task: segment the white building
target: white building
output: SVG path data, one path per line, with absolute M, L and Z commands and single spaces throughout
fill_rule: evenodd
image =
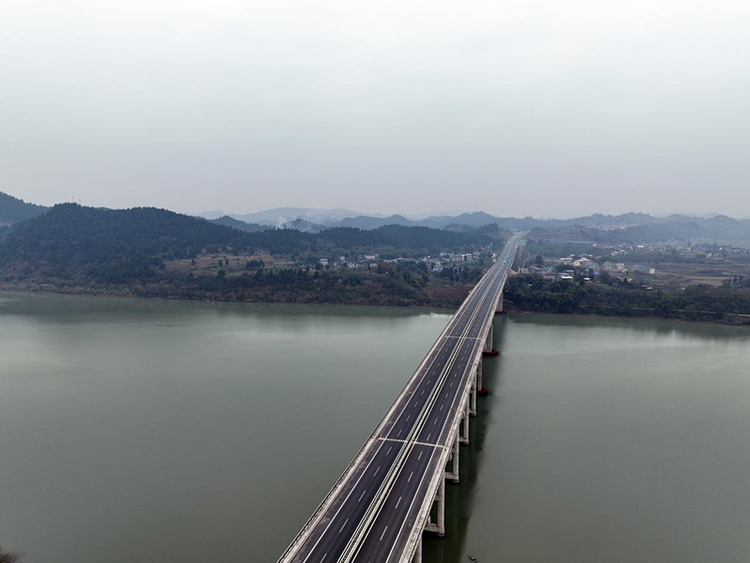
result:
M 604 272 L 617 273 L 626 273 L 625 263 L 616 263 L 608 261 L 603 264 L 602 269 Z

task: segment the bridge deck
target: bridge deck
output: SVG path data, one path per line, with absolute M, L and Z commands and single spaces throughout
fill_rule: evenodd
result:
M 505 246 L 496 263 L 482 278 L 450 321 L 383 419 L 300 533 L 281 557 L 278 563 L 324 563 L 357 561 L 367 563 L 404 561 L 410 559 L 420 538 L 433 499 L 444 474 L 444 469 L 461 420 L 481 355 L 484 341 L 489 329 L 516 250 L 515 237 Z

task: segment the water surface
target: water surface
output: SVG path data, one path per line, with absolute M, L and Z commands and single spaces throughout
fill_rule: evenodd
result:
M 25 563 L 274 561 L 302 525 L 379 420 L 449 318 L 445 313 L 406 309 L 293 305 L 215 304 L 0 293 L 0 546 L 26 551 Z M 472 421 L 472 444 L 462 452 L 461 484 L 448 486 L 448 537 L 425 542 L 425 562 L 448 562 L 469 560 L 515 562 L 540 561 L 742 562 L 750 560 L 750 331 L 735 328 L 660 321 L 534 315 L 497 319 L 496 344 L 504 355 L 487 361 L 484 379 L 493 394 L 480 401 L 480 416 Z

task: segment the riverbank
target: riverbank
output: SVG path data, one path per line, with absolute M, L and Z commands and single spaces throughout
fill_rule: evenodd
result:
M 162 284 L 109 286 L 105 287 L 94 285 L 88 286 L 25 282 L 0 282 L 0 291 L 33 293 L 187 301 L 239 303 L 271 303 L 399 307 L 456 311 L 471 289 L 472 285 L 455 283 L 438 286 L 429 286 L 422 292 L 406 296 L 388 292 L 387 288 L 375 287 L 368 291 L 347 291 L 339 287 L 303 292 L 269 286 L 260 289 L 244 288 L 240 291 L 199 291 Z M 622 300 L 628 297 L 628 288 L 609 288 L 608 300 L 590 303 L 591 291 L 580 291 L 580 285 L 566 282 L 560 285 L 548 284 L 530 295 L 518 289 L 530 282 L 522 275 L 509 280 L 505 296 L 505 309 L 510 312 L 654 319 L 670 319 L 690 322 L 738 326 L 750 326 L 750 313 L 734 313 L 723 311 L 665 307 L 640 307 L 636 305 L 622 304 Z M 712 306 L 722 305 L 719 301 Z
M 741 326 L 750 325 L 750 289 L 702 286 L 691 286 L 681 291 L 653 290 L 641 287 L 615 286 L 586 282 L 581 283 L 569 281 L 545 282 L 538 276 L 525 275 L 512 278 L 507 285 L 505 294 L 507 302 L 520 311 L 546 313 L 670 319 Z
M 709 326 L 736 327 L 741 328 L 746 327 L 750 327 L 750 322 L 745 323 L 741 322 L 732 322 L 703 319 L 690 319 L 675 317 L 661 317 L 653 314 L 629 315 L 604 314 L 599 312 L 581 311 L 574 313 L 552 313 L 521 309 L 506 299 L 505 302 L 505 313 L 512 314 L 517 318 L 528 318 L 533 319 L 545 315 L 551 315 L 562 319 L 566 318 L 591 319 L 613 319 L 655 321 L 674 321 L 688 325 L 694 325 L 698 326 L 703 325 Z
M 368 306 L 401 307 L 439 309 L 450 311 L 457 309 L 472 289 L 472 284 L 453 283 L 431 284 L 418 290 L 386 279 L 372 281 L 372 277 L 365 282 L 347 287 L 342 284 L 327 284 L 323 281 L 302 291 L 288 287 L 263 286 L 257 287 L 222 287 L 212 290 L 202 289 L 198 287 L 160 283 L 125 285 L 83 285 L 35 282 L 0 282 L 0 291 L 70 295 L 212 302 L 286 303 Z

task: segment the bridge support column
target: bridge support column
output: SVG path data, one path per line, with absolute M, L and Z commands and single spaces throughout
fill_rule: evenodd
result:
M 492 351 L 493 347 L 494 333 L 494 329 L 493 325 L 491 325 L 486 338 L 484 346 L 484 352 L 488 352 Z
M 480 391 L 483 387 L 483 361 L 480 361 L 477 368 L 476 381 L 476 389 Z
M 460 447 L 460 428 L 456 433 L 456 437 L 454 443 L 453 451 L 451 457 L 451 472 L 446 471 L 444 475 L 446 479 L 451 479 L 455 483 L 459 483 L 459 473 L 460 463 L 459 459 Z
M 463 435 L 460 436 L 460 443 L 465 444 L 469 444 L 469 415 L 468 400 L 467 402 L 463 419 Z M 459 434 L 461 433 L 459 428 Z
M 469 412 L 471 416 L 477 416 L 477 388 L 476 384 L 472 384 L 470 393 L 469 402 Z
M 436 494 L 434 501 L 437 502 L 437 523 L 433 523 L 430 516 L 424 530 L 435 533 L 440 537 L 445 536 L 445 481 L 444 479 L 440 481 L 439 489 Z
M 441 479 L 437 497 L 438 505 L 438 512 L 437 516 L 438 520 L 437 525 L 437 535 L 441 537 L 445 536 L 445 481 Z
M 421 538 L 417 545 L 417 548 L 414 554 L 412 561 L 412 563 L 422 563 L 422 541 Z
M 504 292 L 501 292 L 499 298 L 497 307 L 496 311 L 499 312 L 503 312 L 504 308 L 504 297 L 503 299 Z

